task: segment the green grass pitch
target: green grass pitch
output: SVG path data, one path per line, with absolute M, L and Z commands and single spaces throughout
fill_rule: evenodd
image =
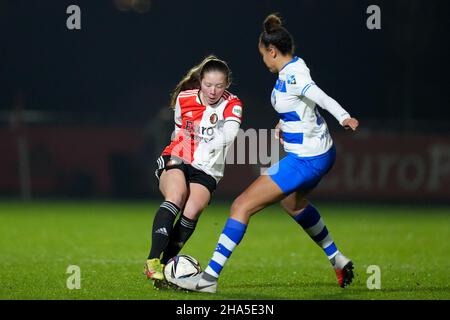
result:
M 166 290 L 155 290 L 142 273 L 143 263 L 149 250 L 152 219 L 159 203 L 153 202 L 121 203 L 107 202 L 34 202 L 26 204 L 4 200 L 0 205 L 0 299 L 218 299 L 418 299 L 450 299 L 450 209 L 446 207 L 382 206 L 348 206 L 316 203 L 339 249 L 354 261 L 356 277 L 352 286 L 343 289 L 338 286 L 334 273 L 323 252 L 277 204 L 262 211 L 253 218 L 242 242 L 226 265 L 219 282 L 218 293 L 214 295 Z M 228 215 L 229 203 L 221 204 L 213 203 L 204 213 L 194 234 L 182 252 L 194 256 L 206 267 Z M 69 275 L 66 271 L 69 265 L 78 265 L 81 270 L 81 289 L 69 290 L 66 285 Z M 381 290 L 368 290 L 367 284 L 369 265 L 379 265 L 381 272 Z

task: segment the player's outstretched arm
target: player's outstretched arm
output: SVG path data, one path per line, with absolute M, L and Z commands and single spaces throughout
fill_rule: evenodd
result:
M 355 118 L 346 118 L 342 123 L 345 129 L 349 129 L 354 130 L 355 132 L 359 125 L 359 121 Z
M 317 104 L 322 108 L 326 110 L 332 114 L 336 118 L 339 123 L 347 129 L 355 130 L 358 126 L 358 122 L 355 118 L 351 118 L 350 114 L 335 100 L 327 95 L 327 94 L 316 85 L 311 85 L 308 89 L 303 95 Z M 346 121 L 346 124 L 343 122 Z

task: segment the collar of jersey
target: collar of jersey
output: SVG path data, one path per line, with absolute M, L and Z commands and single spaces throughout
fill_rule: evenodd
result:
M 300 58 L 296 56 L 294 56 L 294 58 L 283 66 L 280 70 L 279 72 L 280 72 L 288 65 L 295 62 Z
M 209 105 L 207 106 L 203 104 L 201 99 L 200 96 L 200 89 L 197 94 L 197 101 L 198 103 L 206 108 L 208 107 L 212 108 L 216 108 L 219 104 L 219 101 L 220 103 L 223 97 L 223 95 L 221 96 L 215 105 L 211 106 Z

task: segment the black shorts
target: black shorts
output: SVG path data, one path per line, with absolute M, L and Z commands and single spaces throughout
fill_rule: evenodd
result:
M 173 169 L 179 169 L 183 172 L 186 179 L 186 184 L 193 183 L 197 183 L 202 185 L 208 189 L 212 195 L 217 186 L 216 180 L 211 176 L 202 171 L 195 168 L 191 165 L 186 163 L 181 159 L 174 157 L 173 158 L 169 155 L 162 155 L 157 160 L 157 168 L 155 171 L 155 175 L 158 180 L 159 185 L 159 179 L 163 171 Z

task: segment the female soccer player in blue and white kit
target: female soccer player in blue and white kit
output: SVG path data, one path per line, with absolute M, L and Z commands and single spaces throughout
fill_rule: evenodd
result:
M 175 280 L 176 285 L 189 290 L 214 293 L 217 289 L 217 281 L 224 264 L 230 257 L 232 252 L 242 239 L 252 215 L 275 202 L 281 201 L 281 205 L 324 251 L 331 263 L 337 275 L 339 286 L 344 287 L 352 282 L 353 276 L 353 263 L 338 250 L 317 209 L 305 199 L 306 195 L 314 189 L 323 177 L 332 167 L 335 161 L 336 151 L 325 121 L 320 115 L 317 105 L 331 113 L 344 128 L 356 130 L 359 124 L 357 119 L 353 118 L 334 100 L 323 92 L 311 79 L 309 70 L 304 61 L 293 54 L 294 48 L 292 37 L 282 25 L 278 16 L 271 14 L 264 21 L 264 31 L 260 34 L 259 49 L 265 64 L 271 72 L 279 74 L 271 96 L 271 101 L 280 118 L 277 128 L 281 130 L 280 139 L 288 155 L 268 170 L 267 175 L 262 175 L 245 190 L 232 204 L 230 217 L 226 223 L 213 256 L 204 272 L 195 277 Z

